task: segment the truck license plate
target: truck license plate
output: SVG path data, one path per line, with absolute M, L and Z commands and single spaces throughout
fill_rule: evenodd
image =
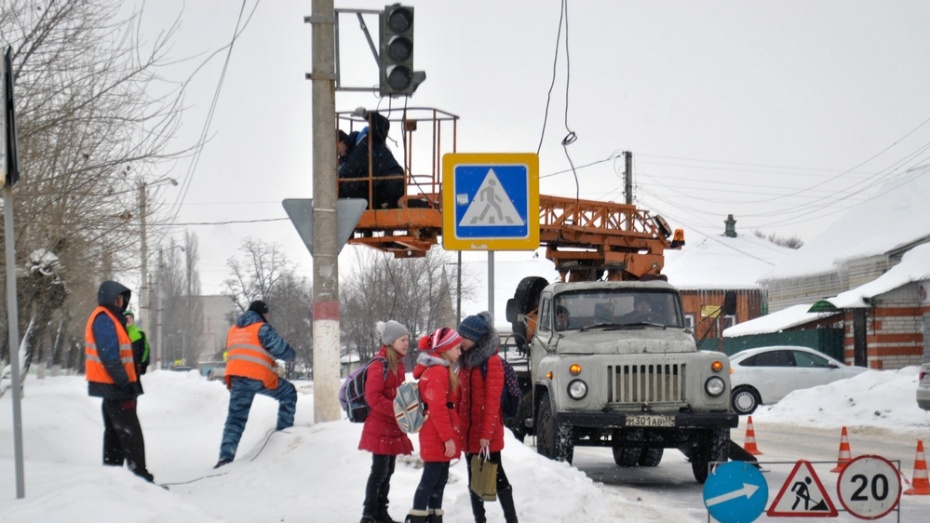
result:
M 668 415 L 630 415 L 626 417 L 626 426 L 641 427 L 675 427 L 675 420 L 674 416 Z

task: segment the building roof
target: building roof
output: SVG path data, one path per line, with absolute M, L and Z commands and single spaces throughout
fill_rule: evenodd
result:
M 723 335 L 726 339 L 749 335 L 778 332 L 821 319 L 825 316 L 821 313 L 813 313 L 807 312 L 813 304 L 799 304 L 755 319 L 738 324 L 724 330 Z
M 930 238 L 930 222 L 927 218 L 927 203 L 930 199 L 930 165 L 924 165 L 899 174 L 887 174 L 883 186 L 872 196 L 851 208 L 848 212 L 819 235 L 778 263 L 763 279 L 778 279 L 829 272 L 846 260 L 867 256 L 889 253 L 909 245 L 922 238 Z
M 683 290 L 722 289 L 728 290 L 755 289 L 759 288 L 758 281 L 784 259 L 791 255 L 793 249 L 777 245 L 752 233 L 739 233 L 736 238 L 727 237 L 722 234 L 709 236 L 686 230 L 686 245 L 680 250 L 666 250 L 664 274 L 668 276 L 670 283 Z

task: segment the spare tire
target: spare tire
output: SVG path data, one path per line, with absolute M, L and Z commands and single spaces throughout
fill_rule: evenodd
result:
M 539 304 L 540 293 L 549 283 L 544 277 L 532 276 L 521 279 L 512 300 L 508 300 L 507 307 L 507 320 L 511 322 L 513 332 L 519 350 L 526 352 L 528 342 L 526 325 L 519 319 L 518 315 L 525 315 L 536 309 Z

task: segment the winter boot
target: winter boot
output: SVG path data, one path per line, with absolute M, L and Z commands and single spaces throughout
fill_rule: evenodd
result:
M 428 518 L 430 514 L 428 510 L 423 510 L 411 509 L 403 523 L 428 523 Z
M 375 510 L 375 520 L 379 523 L 400 523 L 391 518 L 388 512 L 388 506 L 389 502 L 387 498 L 390 487 L 389 483 L 382 486 L 380 494 L 377 500 L 377 504 Z
M 471 504 L 474 517 L 475 523 L 486 523 L 486 516 L 484 504 L 483 500 L 474 493 L 469 490 Z
M 503 509 L 506 523 L 518 523 L 517 515 L 514 504 L 511 485 L 497 490 L 497 496 Z
M 427 519 L 427 523 L 443 523 L 443 517 L 444 511 L 441 509 L 429 509 L 430 514 Z
M 390 516 L 387 509 L 387 505 L 379 505 L 377 515 L 375 521 L 379 523 L 400 523 L 400 522 L 393 520 Z

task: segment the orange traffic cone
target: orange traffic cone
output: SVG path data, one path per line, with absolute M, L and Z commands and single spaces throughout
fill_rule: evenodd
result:
M 851 451 L 848 439 L 847 429 L 843 425 L 841 435 L 841 439 L 838 456 L 837 466 L 830 470 L 832 472 L 842 472 L 852 459 L 851 455 Z
M 914 468 L 912 487 L 905 491 L 904 494 L 911 495 L 930 495 L 930 479 L 928 479 L 928 471 L 922 441 L 918 439 L 917 447 L 917 451 Z
M 753 455 L 759 455 L 764 454 L 758 449 L 756 441 L 753 424 L 751 415 L 748 418 L 746 434 L 745 438 L 744 449 L 749 453 Z

